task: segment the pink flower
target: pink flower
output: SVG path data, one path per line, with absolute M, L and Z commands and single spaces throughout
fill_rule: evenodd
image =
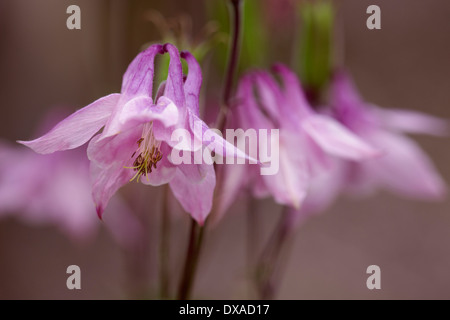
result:
M 278 85 L 274 78 L 268 73 L 259 71 L 251 73 L 243 77 L 240 82 L 236 99 L 238 104 L 232 111 L 231 126 L 245 129 L 279 129 L 279 172 L 274 175 L 267 175 L 261 176 L 257 170 L 250 168 L 243 169 L 236 166 L 224 168 L 226 178 L 224 184 L 225 190 L 231 194 L 236 193 L 238 189 L 244 186 L 250 186 L 252 193 L 258 197 L 272 195 L 277 203 L 299 209 L 307 195 L 314 179 L 324 171 L 329 170 L 332 165 L 331 156 L 358 161 L 377 156 L 378 151 L 363 141 L 331 117 L 316 113 L 309 105 L 305 98 L 298 80 L 294 73 L 284 66 L 276 65 L 273 70 L 281 77 L 283 86 Z M 232 196 L 225 196 L 220 210 L 224 211 Z M 244 173 L 244 169 L 247 176 L 243 181 L 241 177 Z
M 362 163 L 350 163 L 347 167 L 346 177 L 349 186 L 354 190 L 372 191 L 377 188 L 386 188 L 399 194 L 416 198 L 435 199 L 443 197 L 446 192 L 446 184 L 436 170 L 431 160 L 413 140 L 407 137 L 404 133 L 425 133 L 435 135 L 443 135 L 448 133 L 448 125 L 447 121 L 421 113 L 405 110 L 383 109 L 367 103 L 362 100 L 350 78 L 346 74 L 341 72 L 334 77 L 331 92 L 331 103 L 333 115 L 343 124 L 363 139 L 383 151 L 385 156 Z
M 194 57 L 189 52 L 182 52 L 181 57 L 186 60 L 190 72 L 184 79 L 179 51 L 172 44 L 164 45 L 153 45 L 138 55 L 129 66 L 123 78 L 121 94 L 112 94 L 98 100 L 69 116 L 45 135 L 35 140 L 21 143 L 40 153 L 47 153 L 79 147 L 95 136 L 89 143 L 87 153 L 91 163 L 91 169 L 93 196 L 98 215 L 101 216 L 111 196 L 123 185 L 134 179 L 146 184 L 156 186 L 169 183 L 172 191 L 185 210 L 202 225 L 211 209 L 212 200 L 215 184 L 215 173 L 212 164 L 183 164 L 176 165 L 170 160 L 173 148 L 188 152 L 195 152 L 205 144 L 202 140 L 203 133 L 209 129 L 199 118 L 199 95 L 202 79 L 200 67 Z M 167 53 L 171 56 L 167 81 L 162 83 L 154 99 L 152 95 L 155 55 Z M 234 155 L 234 147 L 215 134 L 215 139 L 207 144 L 209 148 L 213 148 L 220 154 Z M 179 128 L 185 129 L 195 141 L 182 144 L 171 139 L 172 133 Z M 194 126 L 200 126 L 200 130 L 194 130 Z M 102 128 L 102 132 L 95 135 Z
M 84 240 L 89 239 L 100 224 L 95 215 L 90 191 L 89 163 L 81 149 L 46 155 L 39 155 L 26 148 L 13 146 L 4 141 L 0 141 L 0 216 L 12 215 L 32 224 L 53 224 L 59 226 L 64 233 L 76 240 Z M 108 229 L 122 246 L 131 246 L 140 232 L 140 226 L 127 206 L 117 196 L 112 202 L 110 219 L 104 221 Z

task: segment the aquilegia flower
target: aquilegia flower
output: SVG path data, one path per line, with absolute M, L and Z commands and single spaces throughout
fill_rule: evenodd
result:
M 327 170 L 333 164 L 329 155 L 358 161 L 377 156 L 379 152 L 331 117 L 316 113 L 309 105 L 303 93 L 299 82 L 295 74 L 283 65 L 275 65 L 274 70 L 281 78 L 284 86 L 280 87 L 272 76 L 265 72 L 259 71 L 251 73 L 243 77 L 240 82 L 236 99 L 238 103 L 232 111 L 231 126 L 241 128 L 245 130 L 251 128 L 279 129 L 279 170 L 278 174 L 260 176 L 258 171 L 250 168 L 246 171 L 246 180 L 239 184 L 239 174 L 235 174 L 236 170 L 244 170 L 238 166 L 223 168 L 226 172 L 224 186 L 231 186 L 229 192 L 234 192 L 246 183 L 250 185 L 254 195 L 258 197 L 272 195 L 278 203 L 299 209 L 307 195 L 313 179 L 323 170 Z M 222 212 L 228 204 L 221 205 Z M 225 197 L 225 201 L 230 202 L 230 197 Z
M 403 110 L 383 109 L 367 103 L 362 100 L 348 75 L 341 72 L 336 74 L 332 82 L 331 93 L 331 111 L 335 118 L 363 139 L 382 150 L 384 156 L 374 160 L 370 160 L 363 163 L 349 163 L 346 172 L 347 183 L 354 190 L 370 191 L 381 187 L 386 188 L 399 194 L 416 198 L 433 199 L 441 198 L 446 193 L 446 184 L 436 170 L 431 160 L 412 139 L 408 138 L 404 133 L 424 133 L 436 135 L 444 135 L 448 133 L 448 125 L 447 121 L 421 113 Z
M 112 195 L 122 186 L 131 180 L 135 179 L 145 184 L 156 186 L 169 183 L 172 191 L 185 210 L 190 213 L 201 225 L 211 210 L 213 193 L 215 185 L 215 172 L 213 166 L 207 163 L 195 164 L 183 163 L 176 165 L 171 161 L 171 155 L 174 148 L 182 152 L 195 152 L 204 147 L 203 134 L 208 128 L 204 122 L 199 119 L 199 95 L 202 79 L 200 67 L 194 57 L 189 52 L 182 52 L 180 56 L 186 60 L 189 70 L 187 77 L 183 77 L 182 66 L 178 50 L 172 44 L 158 45 L 151 46 L 136 57 L 129 66 L 123 78 L 121 93 L 108 95 L 79 110 L 61 122 L 45 135 L 35 140 L 21 143 L 40 153 L 47 153 L 79 147 L 95 136 L 89 143 L 87 153 L 91 163 L 93 197 L 100 217 Z M 167 80 L 162 83 L 153 101 L 152 94 L 155 55 L 167 53 L 171 56 Z M 217 153 L 234 156 L 234 147 L 216 134 L 213 141 L 208 141 L 208 148 L 214 148 Z M 181 128 L 191 136 L 182 143 L 171 139 L 173 131 Z M 201 130 L 193 130 L 198 125 Z M 102 128 L 102 132 L 95 135 Z

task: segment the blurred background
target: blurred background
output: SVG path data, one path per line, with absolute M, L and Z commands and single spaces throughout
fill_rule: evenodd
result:
M 119 92 L 122 75 L 128 64 L 145 44 L 164 41 L 167 37 L 160 23 L 155 26 L 155 11 L 167 18 L 184 16 L 184 25 L 192 36 L 185 49 L 194 50 L 210 20 L 220 21 L 207 1 L 143 0 L 40 0 L 1 0 L 0 5 L 0 138 L 10 142 L 35 138 L 36 130 L 48 111 L 61 106 L 75 110 L 111 92 Z M 450 196 L 440 202 L 420 202 L 381 192 L 367 199 L 340 198 L 329 210 L 306 221 L 297 233 L 278 297 L 282 299 L 450 299 Z M 129 183 L 121 192 L 140 221 L 145 221 L 148 229 L 143 244 L 132 250 L 124 250 L 99 219 L 96 234 L 83 241 L 75 241 L 52 224 L 37 225 L 22 221 L 13 212 L 0 219 L 0 299 L 122 299 L 142 287 L 150 287 L 149 299 L 157 288 L 161 190 Z M 336 2 L 336 35 L 337 59 L 349 69 L 364 99 L 380 106 L 411 109 L 450 119 L 450 1 L 443 0 L 408 0 L 341 0 Z M 246 266 L 246 216 L 241 213 L 245 203 L 237 202 L 216 228 L 209 229 L 201 258 L 194 293 L 195 298 L 222 299 L 248 297 Z M 263 38 L 258 32 L 264 29 L 255 28 L 254 35 L 270 52 L 262 53 L 259 60 L 248 60 L 243 52 L 241 68 L 269 65 L 277 60 L 292 65 L 292 47 L 299 35 L 291 1 L 260 0 L 259 5 L 269 37 Z M 218 105 L 217 96 L 221 89 L 226 43 L 220 39 L 225 26 L 218 24 L 211 28 L 217 36 L 202 61 L 205 84 L 203 88 L 205 111 Z M 446 181 L 450 182 L 450 151 L 448 138 L 414 137 L 432 159 Z M 189 224 L 187 215 L 178 215 L 172 219 L 173 234 L 170 272 L 176 280 L 181 271 Z M 261 234 L 265 234 L 277 220 L 280 209 L 271 199 L 258 203 L 257 212 L 262 218 Z M 81 267 L 82 290 L 68 291 L 66 268 L 73 263 Z M 81 7 L 81 30 L 66 29 L 67 7 L 73 3 Z M 368 290 L 366 268 L 373 263 L 381 267 L 381 290 Z M 368 30 L 366 9 L 371 3 L 381 7 L 381 30 Z

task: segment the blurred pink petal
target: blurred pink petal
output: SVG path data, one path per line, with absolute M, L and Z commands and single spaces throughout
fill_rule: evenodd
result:
M 425 152 L 412 140 L 404 136 L 393 133 L 379 131 L 367 137 L 373 144 L 378 146 L 384 150 L 387 155 L 375 160 L 370 160 L 361 165 L 367 166 L 369 173 L 373 176 L 376 183 L 403 195 L 419 198 L 438 199 L 443 197 L 446 192 L 446 184 L 436 170 L 431 160 Z
M 406 133 L 429 134 L 439 136 L 444 136 L 450 134 L 448 121 L 443 119 L 420 112 L 407 110 L 379 108 L 374 106 L 373 107 L 374 112 L 379 119 L 380 125 L 389 130 L 393 130 Z
M 303 121 L 302 125 L 304 129 L 310 136 L 323 150 L 332 155 L 343 158 L 354 160 L 361 160 L 366 159 L 380 155 L 380 152 L 364 142 L 345 127 L 333 119 L 322 115 L 317 114 L 309 117 Z
M 59 227 L 68 236 L 80 241 L 90 239 L 98 227 L 103 225 L 96 217 L 90 189 L 89 162 L 86 158 L 82 149 L 66 151 L 49 155 L 39 155 L 28 149 L 9 145 L 5 142 L 0 142 L 0 215 L 13 215 L 33 225 L 53 224 Z M 124 215 L 122 233 L 139 234 L 140 225 L 136 222 L 130 209 L 122 201 L 117 196 L 109 210 L 113 216 Z M 111 231 L 110 224 L 106 223 L 107 228 Z M 124 244 L 123 239 L 115 239 Z
M 422 149 L 402 132 L 421 133 L 440 135 L 448 133 L 448 121 L 426 115 L 418 112 L 382 109 L 364 102 L 358 93 L 354 84 L 348 75 L 342 72 L 335 75 L 331 88 L 331 97 L 332 111 L 335 117 L 356 134 L 382 151 L 384 155 L 378 158 L 359 163 L 348 163 L 346 171 L 349 190 L 358 190 L 370 191 L 379 188 L 387 188 L 399 194 L 415 198 L 436 199 L 442 198 L 446 192 L 446 184 L 436 170 L 431 160 Z

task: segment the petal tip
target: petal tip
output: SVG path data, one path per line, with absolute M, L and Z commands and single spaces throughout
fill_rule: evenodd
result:
M 97 215 L 100 220 L 103 221 L 103 215 L 104 209 L 102 205 L 97 205 L 96 208 Z

